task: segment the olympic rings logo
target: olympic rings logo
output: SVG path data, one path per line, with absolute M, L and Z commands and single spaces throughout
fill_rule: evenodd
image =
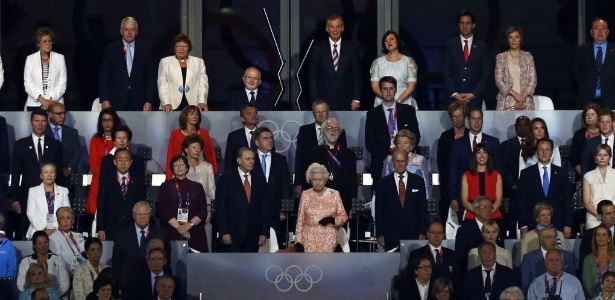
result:
M 265 278 L 269 283 L 273 283 L 280 292 L 287 292 L 294 288 L 301 292 L 308 292 L 313 286 L 313 285 L 321 281 L 323 277 L 323 273 L 321 268 L 315 265 L 311 265 L 304 269 L 296 265 L 290 265 L 284 270 L 280 267 L 276 265 L 272 265 L 267 268 L 265 272 Z
M 276 153 L 284 153 L 288 151 L 293 144 L 296 149 L 297 135 L 298 129 L 301 125 L 297 121 L 291 120 L 284 122 L 280 127 L 273 121 L 269 120 L 265 120 L 258 125 L 259 127 L 263 126 L 268 128 L 272 131 L 274 141 L 280 141 L 284 142 L 283 147 L 276 147 Z M 296 124 L 297 129 L 295 131 L 291 131 L 285 128 L 286 126 L 292 124 Z M 297 132 L 291 136 L 290 132 Z M 271 124 L 267 126 L 264 126 L 266 124 Z M 277 138 L 280 137 L 280 139 Z

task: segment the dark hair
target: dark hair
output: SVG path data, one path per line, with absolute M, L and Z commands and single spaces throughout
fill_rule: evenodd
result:
M 471 22 L 474 23 L 476 23 L 476 17 L 474 13 L 469 10 L 461 10 L 458 14 L 458 22 L 460 22 L 462 17 L 467 16 L 471 18 Z
M 600 282 L 603 283 L 605 282 L 603 281 L 605 281 L 607 277 L 611 277 L 615 279 L 615 272 L 609 270 L 607 271 L 606 271 L 602 274 Z
M 53 42 L 54 36 L 54 32 L 48 27 L 40 27 L 36 29 L 34 37 L 35 41 L 35 45 L 36 45 L 38 49 L 38 45 L 43 37 L 46 36 L 50 36 L 50 37 Z
M 333 14 L 328 17 L 326 22 L 326 26 L 328 26 L 330 21 L 336 20 L 340 20 L 342 22 L 342 26 L 344 26 L 344 22 L 342 17 L 338 15 L 334 14 Z
M 114 282 L 112 278 L 105 276 L 99 276 L 94 280 L 93 287 L 93 292 L 98 293 L 100 289 L 110 284 L 112 292 L 113 295 L 114 286 Z
M 113 131 L 112 132 L 112 138 L 115 142 L 116 134 L 118 132 L 125 132 L 127 135 L 129 143 L 132 139 L 133 135 L 132 131 L 128 126 L 123 124 L 118 124 L 120 125 L 115 126 Z
M 205 144 L 204 141 L 200 135 L 195 133 L 187 136 L 186 136 L 182 142 L 182 149 L 181 153 L 183 153 L 187 158 L 187 154 L 184 150 L 194 143 L 199 143 L 202 152 Z
M 87 253 L 87 252 L 91 245 L 96 244 L 100 245 L 102 252 L 103 244 L 102 246 L 102 241 L 98 238 L 93 237 L 89 237 L 85 240 L 84 247 L 85 249 L 82 255 L 84 258 L 88 258 Z
M 100 271 L 98 278 L 95 280 L 104 280 L 101 278 L 106 278 L 106 280 L 110 280 L 111 281 L 113 298 L 117 299 L 121 299 L 120 294 L 120 290 L 122 279 L 120 272 L 112 267 L 106 267 Z M 100 290 L 100 287 L 107 285 L 105 284 L 99 287 Z M 95 288 L 94 291 L 98 291 Z
M 431 258 L 425 255 L 419 255 L 413 259 L 411 263 L 412 270 L 414 270 L 414 271 L 418 270 L 420 265 L 421 261 L 425 260 L 429 261 L 430 265 L 431 265 Z
M 314 101 L 311 105 L 312 111 L 315 106 L 323 104 L 327 106 L 327 110 L 329 110 L 329 104 L 326 100 L 320 99 L 318 99 Z
M 531 127 L 527 130 L 526 143 L 521 146 L 522 150 L 521 155 L 525 161 L 536 154 L 538 144 L 538 140 L 535 139 L 533 131 L 534 123 L 539 122 L 544 126 L 544 138 L 549 138 L 548 126 L 544 119 L 538 117 L 531 119 L 529 126 Z
M 108 107 L 101 110 L 98 117 L 97 127 L 97 131 L 94 135 L 99 137 L 104 138 L 104 130 L 102 126 L 102 121 L 105 114 L 111 115 L 111 116 L 113 120 L 113 129 L 121 124 L 121 120 L 119 116 L 115 110 L 111 107 Z
M 481 118 L 484 117 L 484 113 L 481 108 L 474 107 L 474 108 L 469 109 L 468 114 L 469 117 L 472 113 L 472 112 L 476 111 L 480 112 Z
M 431 222 L 430 222 L 427 227 L 427 232 L 429 232 L 429 228 L 433 225 L 439 224 L 444 229 L 445 229 L 444 224 L 439 220 L 435 220 Z
M 488 159 L 486 163 L 486 170 L 488 174 L 492 174 L 491 173 L 493 169 L 493 164 L 490 151 L 489 150 L 486 143 L 478 143 L 476 147 L 474 147 L 473 153 L 471 158 L 470 167 L 470 171 L 473 175 L 477 175 L 478 163 L 476 159 L 476 154 L 481 150 L 485 151 L 488 155 Z
M 249 108 L 254 108 L 258 113 L 258 110 L 255 105 L 250 104 L 246 104 L 248 105 L 245 105 L 241 108 L 240 113 L 240 117 L 243 117 L 244 115 L 245 110 Z
M 57 167 L 55 163 L 51 161 L 46 161 L 42 163 L 40 169 L 42 173 L 42 171 L 43 167 L 48 166 L 53 166 L 57 173 Z
M 544 137 L 536 141 L 536 147 L 537 147 L 539 143 L 544 142 L 548 142 L 550 144 L 551 148 L 551 149 L 553 152 L 554 144 L 553 140 L 550 139 L 546 137 Z
M 255 140 L 259 140 L 262 134 L 266 132 L 268 132 L 273 134 L 271 130 L 269 128 L 265 127 L 258 127 L 254 132 L 254 138 Z
M 496 248 L 496 245 L 490 242 L 484 241 L 477 247 L 477 249 L 480 254 L 480 250 L 485 247 L 487 246 L 492 247 L 492 248 L 495 252 Z
M 596 237 L 598 232 L 598 229 L 603 229 L 607 231 L 609 243 L 608 241 L 607 246 L 607 253 L 612 253 L 613 249 L 613 242 L 611 242 L 612 238 L 612 234 L 610 230 L 606 225 L 602 224 L 598 225 L 594 229 L 591 239 L 591 246 L 592 252 L 596 257 L 598 256 L 597 251 L 598 253 L 598 245 L 596 241 Z
M 33 120 L 35 115 L 44 116 L 47 121 L 48 119 L 48 115 L 47 111 L 40 107 L 36 107 L 38 108 L 34 108 L 31 112 L 31 116 L 30 121 L 32 121 Z
M 447 291 L 451 294 L 455 293 L 454 292 L 454 288 L 452 283 L 449 279 L 445 278 L 437 278 L 431 286 L 431 295 L 435 298 L 437 293 Z
M 36 288 L 36 289 L 32 291 L 31 295 L 31 299 L 34 300 L 36 299 L 36 295 L 39 293 L 43 292 L 48 296 L 50 296 L 48 292 L 45 287 L 39 287 L 41 288 Z
M 604 209 L 604 207 L 609 206 L 614 206 L 615 204 L 610 200 L 601 200 L 597 205 L 597 212 L 598 214 L 602 214 Z
M 396 38 L 398 51 L 400 52 L 405 49 L 405 46 L 398 33 L 392 30 L 390 30 L 385 32 L 381 40 L 382 49 L 382 53 L 386 54 L 389 52 L 386 48 L 386 40 L 388 36 L 388 35 L 392 34 Z
M 128 148 L 120 148 L 116 149 L 116 150 L 114 154 L 114 159 L 117 159 L 118 155 L 123 152 L 127 152 L 131 158 L 132 160 L 132 154 Z
M 383 84 L 386 82 L 386 83 L 390 83 L 393 84 L 397 89 L 397 81 L 394 77 L 390 76 L 383 76 L 379 81 L 379 85 L 378 83 L 379 89 L 382 89 Z
M 509 35 L 515 32 L 517 32 L 521 38 L 520 43 L 520 45 L 523 40 L 523 29 L 519 26 L 511 26 L 507 28 L 506 33 L 506 35 L 507 39 Z
M 198 112 L 198 121 L 196 125 L 196 129 L 199 130 L 200 128 L 200 124 L 202 120 L 202 116 L 198 107 L 199 106 L 193 105 L 189 105 L 185 107 L 184 107 L 181 112 L 179 116 L 179 123 L 180 129 L 185 130 L 187 129 L 187 119 L 188 115 L 194 112 Z
M 176 35 L 173 42 L 173 46 L 174 48 L 176 44 L 180 42 L 183 42 L 187 44 L 188 46 L 189 52 L 193 49 L 192 46 L 191 40 L 189 39 L 187 35 L 181 33 L 177 35 Z
M 164 249 L 160 248 L 153 248 L 148 251 L 147 255 L 148 259 L 150 257 L 152 253 L 157 252 L 162 253 L 164 259 L 165 258 L 166 260 L 166 253 Z
M 187 157 L 181 154 L 177 154 L 179 155 L 174 155 L 169 164 L 169 168 L 172 170 L 174 170 L 173 166 L 176 161 L 182 160 L 186 167 L 186 171 L 190 170 L 189 169 L 189 166 Z
M 598 118 L 602 117 L 603 116 L 610 116 L 611 120 L 614 121 L 615 121 L 615 112 L 607 108 L 604 108 L 599 111 L 601 112 L 598 112 Z
M 585 119 L 585 117 L 587 113 L 590 109 L 593 109 L 598 117 L 598 115 L 602 108 L 599 105 L 599 104 L 592 102 L 593 103 L 589 103 L 585 106 L 581 115 L 581 123 L 583 128 L 586 128 L 587 126 Z
M 48 241 L 49 241 L 49 238 L 45 231 L 40 230 L 33 233 L 32 238 L 32 243 L 33 249 L 35 249 L 34 247 L 36 243 L 38 238 L 43 237 Z

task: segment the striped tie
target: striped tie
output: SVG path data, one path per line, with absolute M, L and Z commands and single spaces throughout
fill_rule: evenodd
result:
M 334 44 L 333 47 L 334 47 L 333 49 L 332 56 L 334 69 L 337 71 L 339 63 L 339 55 L 337 49 L 337 44 Z
M 122 176 L 121 190 L 123 197 L 126 197 L 127 192 L 126 177 L 127 176 Z

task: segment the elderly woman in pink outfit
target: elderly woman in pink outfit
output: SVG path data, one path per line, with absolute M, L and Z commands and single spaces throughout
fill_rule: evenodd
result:
M 303 245 L 305 252 L 334 252 L 337 242 L 336 229 L 344 224 L 348 218 L 338 191 L 325 186 L 326 182 L 329 177 L 329 173 L 324 165 L 313 163 L 308 168 L 306 175 L 307 181 L 312 184 L 312 188 L 303 192 L 300 200 L 296 230 L 296 243 Z
M 519 27 L 508 27 L 506 33 L 510 50 L 501 53 L 496 56 L 495 80 L 499 91 L 497 97 L 497 103 L 496 110 L 535 110 L 534 106 L 533 95 L 537 82 L 533 56 L 529 53 L 520 49 L 523 37 L 523 30 Z

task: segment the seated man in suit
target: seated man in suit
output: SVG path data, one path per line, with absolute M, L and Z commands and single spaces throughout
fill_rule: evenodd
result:
M 570 238 L 573 221 L 573 210 L 570 191 L 570 185 L 567 172 L 559 166 L 551 164 L 551 158 L 553 151 L 553 141 L 547 138 L 543 138 L 538 140 L 536 144 L 537 150 L 538 163 L 521 171 L 518 189 L 519 215 L 519 226 L 522 234 L 524 234 L 529 230 L 536 228 L 536 221 L 532 216 L 533 207 L 539 202 L 545 202 L 553 207 L 552 222 L 555 229 L 562 231 L 565 238 Z
M 146 195 L 144 177 L 137 172 L 130 172 L 133 160 L 130 151 L 126 148 L 118 148 L 114 154 L 114 164 L 117 170 L 114 174 L 109 174 L 103 178 L 101 178 L 97 204 L 97 225 L 98 237 L 102 240 L 115 240 L 117 232 L 128 226 L 131 222 L 131 211 L 135 203 L 146 199 Z
M 465 274 L 462 288 L 463 292 L 464 298 L 468 300 L 483 299 L 493 300 L 500 299 L 500 295 L 506 288 L 518 285 L 515 273 L 512 269 L 496 263 L 496 250 L 495 245 L 489 242 L 484 242 L 479 245 L 478 249 L 481 265 L 470 270 Z
M 258 109 L 252 105 L 246 105 L 240 110 L 240 115 L 243 127 L 229 133 L 227 137 L 224 161 L 224 172 L 234 171 L 238 167 L 236 159 L 236 155 L 239 149 L 243 147 L 247 147 L 255 151 L 256 150 L 256 146 L 253 135 L 259 120 L 258 113 Z
M 79 140 L 78 130 L 64 124 L 66 116 L 66 110 L 64 104 L 57 102 L 52 102 L 47 109 L 49 117 L 49 124 L 45 131 L 46 135 L 54 138 L 62 144 L 62 156 L 63 166 L 58 166 L 58 170 L 62 170 L 62 172 L 58 172 L 58 177 L 64 177 L 63 181 L 67 183 L 70 177 L 73 172 L 78 172 L 78 167 L 82 152 Z
M 596 147 L 600 144 L 608 144 L 613 150 L 615 136 L 614 131 L 615 112 L 608 108 L 604 108 L 598 112 L 600 135 L 585 141 L 581 158 L 581 175 L 583 175 L 589 171 L 593 170 L 597 167 L 595 160 L 595 153 Z M 613 168 L 613 160 L 612 156 L 609 165 Z
M 527 293 L 527 299 L 561 299 L 582 300 L 586 299 L 580 281 L 572 274 L 567 272 L 564 267 L 564 256 L 562 250 L 554 249 L 546 251 L 544 262 L 546 272 L 538 275 L 532 282 Z
M 546 271 L 545 266 L 545 261 L 544 256 L 547 251 L 557 249 L 556 244 L 556 233 L 554 229 L 550 228 L 544 228 L 538 232 L 540 248 L 530 252 L 525 255 L 521 266 L 521 286 L 525 294 L 527 294 L 528 289 L 533 280 L 544 273 Z M 563 262 L 564 270 L 570 274 L 575 274 L 575 266 L 576 268 L 575 259 L 573 253 L 564 250 L 560 250 L 563 257 Z
M 324 132 L 322 125 L 329 117 L 330 110 L 327 102 L 323 100 L 317 100 L 312 103 L 312 112 L 315 122 L 301 126 L 297 135 L 294 172 L 296 174 L 305 173 L 308 166 L 306 160 L 312 148 L 313 148 L 323 145 L 325 141 Z M 296 199 L 300 199 L 302 190 L 302 182 L 295 180 L 294 183 L 294 195 Z M 344 147 L 347 147 L 346 136 L 345 130 L 342 130 L 337 141 Z
M 395 78 L 391 76 L 383 76 L 379 82 L 379 87 L 382 93 L 382 104 L 375 107 L 366 113 L 365 130 L 365 145 L 371 156 L 370 171 L 372 177 L 375 181 L 382 176 L 383 162 L 392 149 L 395 148 L 394 139 L 399 130 L 407 129 L 416 135 L 416 141 L 415 146 L 419 144 L 421 136 L 415 109 L 409 105 L 398 104 L 395 100 L 395 94 L 397 90 L 397 82 Z
M 140 271 L 132 277 L 132 283 L 129 287 L 131 299 L 157 299 L 158 296 L 156 287 L 162 276 L 172 277 L 164 271 L 164 267 L 167 262 L 167 255 L 163 248 L 154 248 L 148 251 L 147 260 L 148 269 Z M 176 299 L 185 299 L 178 296 L 180 288 L 175 288 L 173 298 Z M 175 282 L 179 282 L 177 279 Z
M 433 269 L 431 278 L 432 282 L 439 278 L 446 278 L 456 283 L 456 277 L 459 271 L 454 250 L 442 246 L 442 242 L 444 239 L 444 225 L 439 221 L 434 221 L 429 226 L 427 233 L 428 244 L 423 247 L 411 251 L 408 260 L 408 266 L 416 257 L 425 256 L 429 257 L 432 263 Z
M 597 207 L 598 217 L 602 225 L 604 225 L 611 230 L 612 235 L 613 237 L 613 233 L 615 224 L 615 205 L 612 200 L 603 200 L 598 203 Z M 586 256 L 592 252 L 592 238 L 595 228 L 591 228 L 584 231 L 580 245 L 579 252 L 579 257 L 581 258 L 579 262 L 579 269 L 583 271 L 583 263 Z
M 153 224 L 150 224 L 151 214 L 151 208 L 148 202 L 144 201 L 139 201 L 133 205 L 133 216 L 134 222 L 118 232 L 114 240 L 112 260 L 113 268 L 118 270 L 123 274 L 130 274 L 132 266 L 138 261 L 146 258 L 146 246 L 149 240 L 154 238 L 158 238 L 164 240 L 165 249 L 169 252 L 171 248 L 165 230 Z
M 377 184 L 375 191 L 376 196 L 375 201 L 376 211 L 375 209 L 376 236 L 379 245 L 384 247 L 386 252 L 398 246 L 400 240 L 425 239 L 426 217 L 426 202 L 425 185 L 422 177 L 411 173 L 406 170 L 408 162 L 408 153 L 404 150 L 398 148 L 392 155 L 395 172 L 383 177 Z
M 229 169 L 220 178 L 216 192 L 216 223 L 219 234 L 222 238 L 225 252 L 237 252 L 256 253 L 260 246 L 264 245 L 269 235 L 269 215 L 266 180 L 262 173 L 254 172 L 255 156 L 254 151 L 246 147 L 242 147 L 237 151 L 236 158 L 237 168 Z
M 261 72 L 256 66 L 251 66 L 246 69 L 242 78 L 243 84 L 242 88 L 239 90 L 233 91 L 229 93 L 228 104 L 228 111 L 239 111 L 243 107 L 247 105 L 255 106 L 260 111 L 266 111 L 273 110 L 274 106 L 273 100 L 263 91 L 259 87 L 261 83 Z
M 493 212 L 493 202 L 488 198 L 484 196 L 479 196 L 473 201 L 472 205 L 477 213 L 474 220 L 466 220 L 461 223 L 461 225 L 457 231 L 455 241 L 455 253 L 457 256 L 457 261 L 461 275 L 465 274 L 468 263 L 468 255 L 471 249 L 478 247 L 484 240 L 481 229 L 482 229 L 484 223 L 490 220 Z M 498 245 L 503 246 L 501 240 L 498 240 Z
M 100 177 L 101 179 L 107 176 L 112 175 L 118 170 L 114 162 L 115 160 L 114 155 L 117 149 L 124 148 L 131 150 L 130 145 L 132 138 L 132 130 L 126 125 L 121 124 L 116 126 L 114 131 L 112 133 L 112 137 L 115 147 L 106 155 L 101 159 Z M 145 161 L 141 156 L 135 153 L 131 153 L 132 161 L 130 168 L 131 173 L 144 177 L 145 177 Z
M 177 285 L 176 281 L 173 276 L 167 275 L 163 275 L 158 277 L 155 286 L 158 298 L 158 300 L 185 299 L 181 297 L 174 296 L 176 292 L 180 292 L 181 290 Z
M 469 123 L 469 130 L 464 137 L 456 140 L 453 144 L 451 154 L 449 172 L 449 190 L 450 205 L 453 210 L 457 212 L 458 216 L 458 220 L 463 220 L 464 210 L 460 197 L 461 187 L 461 180 L 463 173 L 467 171 L 470 167 L 470 163 L 474 147 L 480 143 L 486 143 L 489 151 L 489 157 L 493 164 L 493 169 L 497 170 L 501 170 L 501 161 L 502 157 L 499 139 L 482 132 L 483 126 L 483 111 L 479 108 L 475 108 L 470 110 L 468 117 Z

